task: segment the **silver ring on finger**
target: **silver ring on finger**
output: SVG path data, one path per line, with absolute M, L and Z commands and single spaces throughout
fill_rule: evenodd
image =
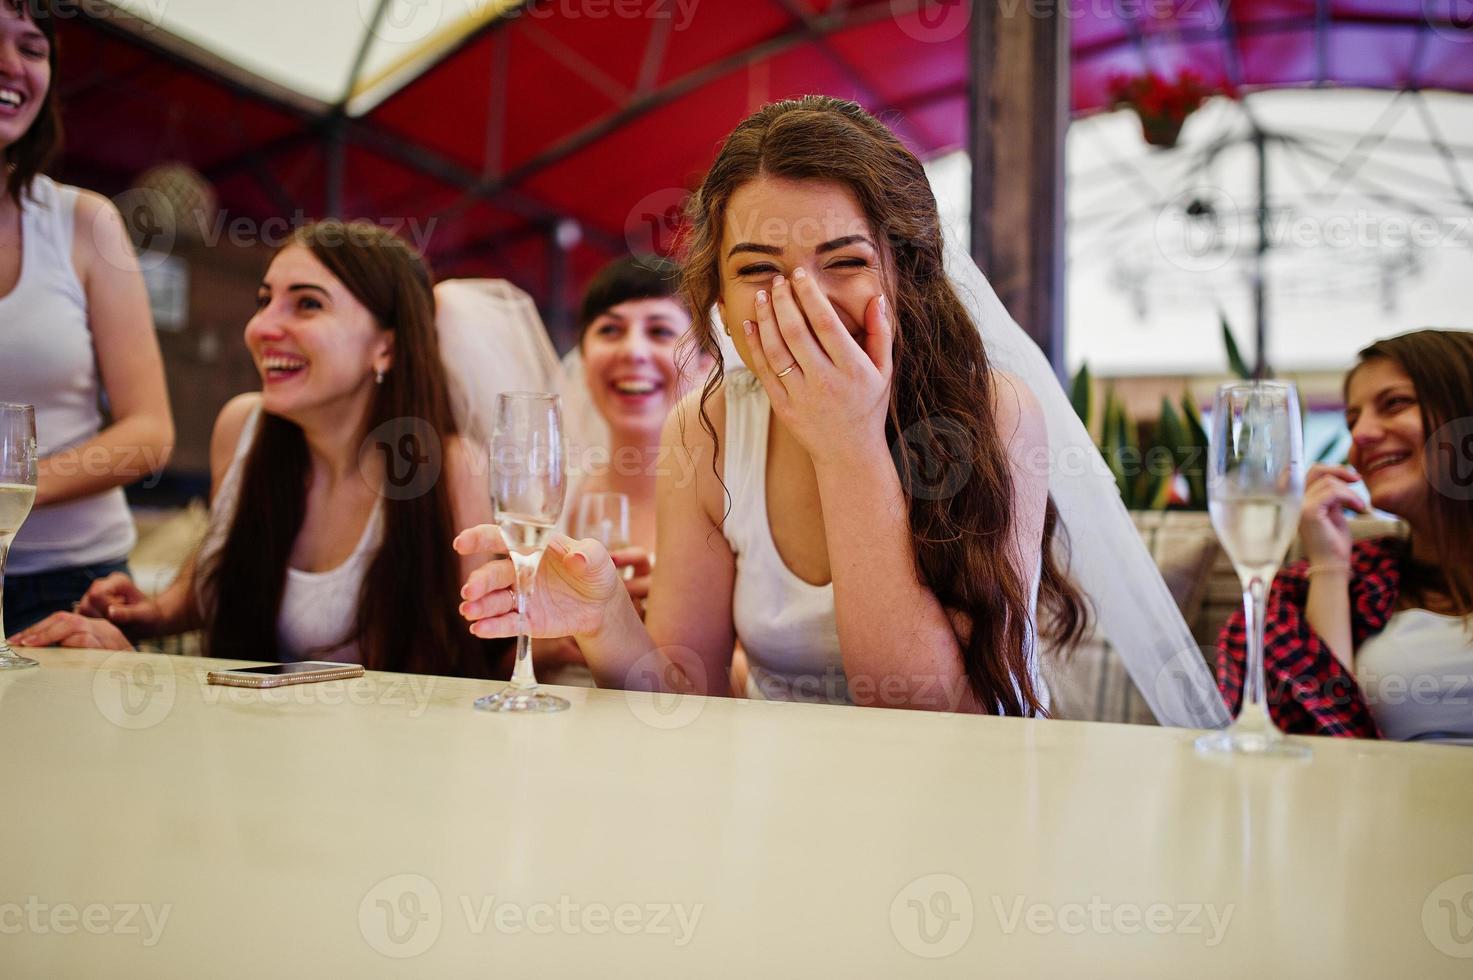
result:
M 785 377 L 796 369 L 798 365 L 795 362 L 776 374 L 777 379 L 781 379 Z

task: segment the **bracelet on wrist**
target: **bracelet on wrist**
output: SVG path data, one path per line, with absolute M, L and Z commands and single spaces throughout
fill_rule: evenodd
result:
M 1348 575 L 1350 571 L 1350 567 L 1348 563 L 1322 563 L 1320 564 L 1312 564 L 1307 568 L 1306 576 L 1312 576 L 1318 573 L 1325 573 L 1334 572 L 1343 573 Z

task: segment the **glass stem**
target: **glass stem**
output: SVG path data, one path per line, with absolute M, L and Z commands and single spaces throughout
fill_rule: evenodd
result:
M 533 592 L 535 575 L 541 556 L 541 551 L 525 556 L 513 553 L 511 557 L 517 573 L 517 586 L 516 597 L 518 630 L 516 658 L 510 686 L 519 691 L 534 691 L 537 687 L 532 658 L 532 645 L 526 613 L 528 599 Z
M 1264 658 L 1266 594 L 1266 585 L 1262 576 L 1253 576 L 1244 592 L 1245 623 L 1248 645 L 1243 704 L 1239 714 L 1240 721 L 1246 716 L 1255 720 L 1268 718 L 1265 689 L 1266 681 Z
M 4 589 L 5 569 L 8 557 L 9 543 L 0 539 L 0 655 L 12 655 L 13 651 L 8 642 L 5 630 L 3 613 L 4 603 Z

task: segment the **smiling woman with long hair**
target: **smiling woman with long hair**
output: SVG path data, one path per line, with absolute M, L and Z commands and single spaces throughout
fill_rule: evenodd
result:
M 1051 556 L 1054 521 L 1045 469 L 1032 463 L 1048 443 L 1042 415 L 1029 388 L 991 367 L 977 328 L 948 282 L 935 199 L 920 163 L 885 127 L 852 102 L 812 97 L 767 106 L 731 134 L 692 202 L 683 287 L 703 348 L 719 360 L 709 309 L 717 306 L 745 367 L 724 378 L 720 372 L 666 424 L 665 445 L 697 462 L 688 485 L 661 477 L 658 518 L 660 551 L 646 624 L 640 623 L 604 550 L 594 542 L 553 538 L 528 613 L 533 633 L 575 636 L 601 686 L 652 687 L 725 695 L 734 641 L 740 639 L 750 662 L 748 696 L 1018 715 L 1041 715 L 1048 704 L 1034 656 L 1036 602 L 1053 631 L 1070 636 L 1083 620 L 1080 599 Z M 504 636 L 516 631 L 510 563 L 496 560 L 470 576 L 463 610 L 478 636 Z M 495 528 L 482 526 L 456 539 L 461 551 L 483 551 L 500 543 Z
M 93 584 L 79 615 L 59 613 L 18 638 L 27 645 L 126 646 L 115 625 L 138 638 L 204 627 L 208 655 L 255 660 L 327 659 L 360 662 L 372 669 L 479 676 L 493 673 L 490 646 L 456 627 L 455 593 L 472 560 L 457 561 L 443 546 L 458 525 L 490 518 L 489 498 L 457 430 L 438 344 L 429 271 L 402 239 L 372 224 L 329 221 L 305 227 L 275 256 L 259 288 L 256 311 L 245 328 L 245 341 L 262 379 L 262 391 L 234 398 L 219 414 L 211 447 L 213 488 L 210 528 L 199 552 L 167 592 L 151 600 L 120 574 Z
M 1301 733 L 1473 743 L 1473 714 L 1467 703 L 1473 687 L 1473 454 L 1473 332 L 1450 330 L 1422 330 L 1378 341 L 1363 350 L 1344 383 L 1346 421 L 1353 439 L 1347 466 L 1315 465 L 1308 474 L 1299 530 L 1307 560 L 1289 565 L 1276 577 L 1267 605 L 1265 662 L 1270 710 L 1282 729 Z M 1246 655 L 1242 612 L 1228 621 L 1219 641 L 1218 676 L 1226 700 L 1233 706 L 1241 699 Z M 1363 482 L 1373 508 L 1402 517 L 1410 530 L 1409 538 L 1385 537 L 1352 542 L 1345 511 L 1365 513 L 1368 505 L 1350 487 Z
M 35 508 L 10 547 L 4 594 L 4 623 L 17 632 L 59 609 L 71 609 L 95 579 L 123 569 L 137 536 L 122 488 L 164 467 L 175 439 L 161 356 L 138 259 L 122 219 L 112 203 L 98 194 L 51 180 L 45 172 L 63 148 L 58 90 L 56 19 L 64 14 L 47 0 L 0 0 L 0 147 L 6 170 L 0 199 L 0 391 L 6 401 L 34 404 L 40 452 Z

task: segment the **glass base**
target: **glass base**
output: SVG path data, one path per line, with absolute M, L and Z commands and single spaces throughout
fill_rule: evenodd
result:
M 474 702 L 475 709 L 503 713 L 550 713 L 564 710 L 570 707 L 570 702 L 564 699 L 541 691 L 534 688 L 529 690 L 509 687 L 498 693 L 481 697 Z
M 1208 733 L 1197 738 L 1194 743 L 1197 752 L 1208 755 L 1232 754 L 1301 759 L 1309 759 L 1312 753 L 1309 747 L 1299 742 L 1291 740 L 1274 728 L 1262 729 L 1239 726 L 1235 724 L 1227 729 Z
M 7 644 L 0 652 L 0 670 L 8 670 L 21 669 L 39 666 L 39 662 L 16 654 Z

